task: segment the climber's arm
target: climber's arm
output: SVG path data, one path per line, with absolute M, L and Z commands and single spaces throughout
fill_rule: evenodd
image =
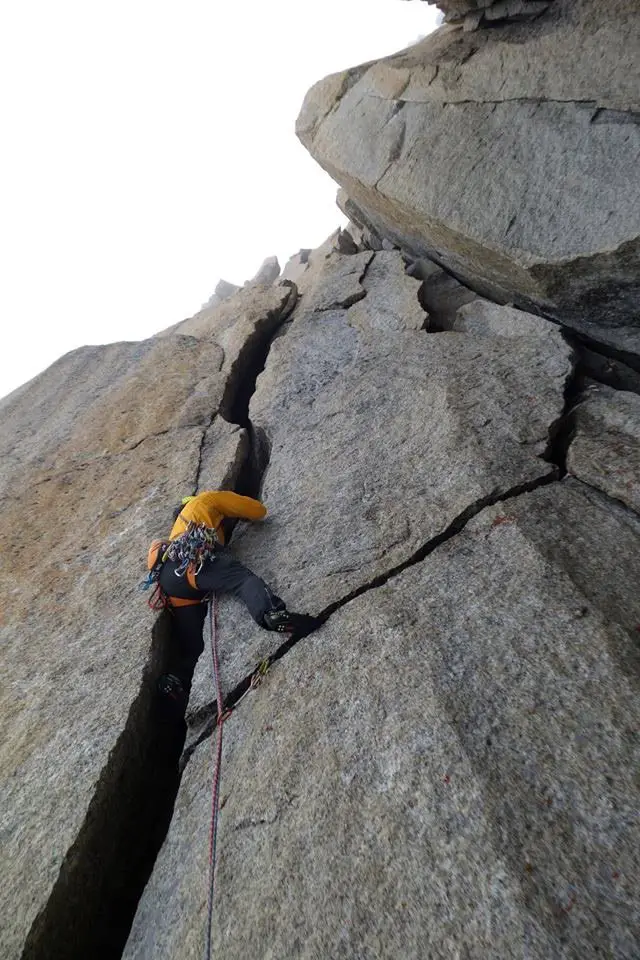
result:
M 250 497 L 240 495 L 230 491 L 216 491 L 211 493 L 215 500 L 215 508 L 221 512 L 224 516 L 249 520 L 259 520 L 265 517 L 267 513 L 266 507 L 259 501 Z

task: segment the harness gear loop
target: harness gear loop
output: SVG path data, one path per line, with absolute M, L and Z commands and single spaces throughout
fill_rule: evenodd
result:
M 146 578 L 138 587 L 142 592 L 155 584 L 154 590 L 148 602 L 149 607 L 156 612 L 166 609 L 195 605 L 208 601 L 208 597 L 190 598 L 181 598 L 166 593 L 158 583 L 165 561 L 171 560 L 177 564 L 175 574 L 179 577 L 185 577 L 192 590 L 199 590 L 195 579 L 207 560 L 214 559 L 216 549 L 219 544 L 215 530 L 204 525 L 191 522 L 183 534 L 172 541 L 153 540 L 148 551 L 147 564 L 149 572 Z
M 200 572 L 204 563 L 210 559 L 214 559 L 216 549 L 219 545 L 215 530 L 203 523 L 197 523 L 190 521 L 184 533 L 170 542 L 163 559 L 168 559 L 176 563 L 175 576 L 180 577 L 185 576 L 190 569 L 194 577 Z

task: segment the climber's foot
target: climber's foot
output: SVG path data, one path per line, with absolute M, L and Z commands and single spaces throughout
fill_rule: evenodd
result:
M 323 622 L 320 618 L 305 614 L 292 613 L 284 609 L 267 611 L 264 616 L 263 621 L 266 628 L 273 631 L 290 635 L 292 638 L 299 639 L 306 636 L 319 628 Z
M 165 674 L 160 676 L 157 686 L 158 691 L 165 701 L 174 705 L 176 709 L 185 711 L 188 695 L 180 679 L 176 676 L 172 674 Z

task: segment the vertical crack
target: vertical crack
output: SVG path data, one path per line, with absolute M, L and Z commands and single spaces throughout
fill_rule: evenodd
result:
M 197 462 L 191 495 L 196 495 L 199 489 L 203 462 L 207 436 L 209 431 L 212 427 L 218 415 L 217 409 L 212 415 L 209 422 L 203 430 L 199 446 Z
M 151 651 L 138 694 L 131 707 L 125 726 L 112 751 L 98 783 L 81 829 L 66 856 L 47 902 L 32 924 L 23 949 L 22 960 L 77 960 L 82 957 L 94 960 L 111 960 L 121 956 L 141 893 L 151 873 L 158 850 L 169 827 L 179 783 L 178 763 L 185 737 L 185 721 L 163 714 L 156 695 L 157 678 L 166 670 L 170 637 L 168 615 L 163 613 L 154 626 Z
M 264 369 L 274 336 L 293 311 L 297 302 L 298 295 L 296 286 L 290 281 L 284 280 L 281 285 L 288 287 L 290 292 L 284 304 L 276 309 L 269 311 L 258 321 L 253 335 L 247 339 L 241 348 L 228 373 L 226 386 L 220 406 L 220 415 L 229 422 L 248 427 L 249 423 L 248 411 L 250 400 L 255 390 L 257 378 Z
M 150 876 L 170 825 L 181 776 L 180 761 L 186 734 L 185 717 L 169 712 L 157 694 L 157 678 L 167 670 L 171 640 L 171 617 L 164 611 L 153 625 L 151 649 L 138 692 L 121 733 L 100 776 L 82 826 L 66 856 L 48 900 L 32 924 L 23 949 L 22 960 L 76 960 L 80 957 L 95 960 L 114 960 L 122 955 L 142 892 Z M 269 443 L 262 430 L 255 430 L 248 417 L 248 406 L 259 374 L 264 368 L 274 335 L 295 306 L 298 290 L 290 283 L 291 292 L 283 307 L 264 316 L 241 349 L 230 371 L 223 402 L 202 431 L 192 491 L 196 494 L 201 480 L 207 436 L 219 414 L 246 429 L 248 440 L 242 462 L 232 464 L 224 484 L 240 493 L 257 497 L 269 457 Z
M 567 470 L 566 462 L 569 448 L 575 436 L 576 422 L 575 412 L 582 399 L 585 387 L 585 378 L 583 369 L 575 350 L 572 347 L 572 371 L 565 384 L 564 391 L 564 401 L 562 413 L 549 427 L 548 442 L 543 458 L 548 462 L 555 465 L 558 471 L 558 479 L 562 479 L 566 476 Z M 568 337 L 563 334 L 563 338 L 571 345 Z

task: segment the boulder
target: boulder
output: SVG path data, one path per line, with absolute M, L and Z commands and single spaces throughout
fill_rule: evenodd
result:
M 459 308 L 452 326 L 454 331 L 470 333 L 481 336 L 518 337 L 547 337 L 550 329 L 549 321 L 509 306 L 495 304 L 480 297 Z
M 269 286 L 277 280 L 280 274 L 280 268 L 278 260 L 276 256 L 271 256 L 264 260 L 254 277 L 245 284 L 245 286 L 260 285 L 264 285 Z
M 367 296 L 349 308 L 348 322 L 362 329 L 387 331 L 412 330 L 418 331 L 426 327 L 427 315 L 421 306 L 418 298 L 421 282 L 407 275 L 402 257 L 399 252 L 377 252 L 371 260 L 362 281 L 362 285 Z
M 430 257 L 484 297 L 556 319 L 639 364 L 640 351 L 640 239 L 640 180 L 637 175 L 640 153 L 640 8 L 635 0 L 617 0 L 613 8 L 592 0 L 554 0 L 542 16 L 525 24 L 506 24 L 468 34 L 446 26 L 401 53 L 326 78 L 309 91 L 297 123 L 297 134 L 316 159 L 347 192 L 350 219 L 367 224 L 413 257 Z
M 216 285 L 214 293 L 202 307 L 203 310 L 216 306 L 225 300 L 237 293 L 240 287 L 221 278 Z
M 633 393 L 615 390 L 605 385 L 595 385 L 589 390 L 587 399 L 578 406 L 575 416 L 575 437 L 569 448 L 567 459 L 568 470 L 574 476 L 620 501 L 640 514 L 640 396 Z
M 467 527 L 403 573 L 339 608 L 320 632 L 294 647 L 225 723 L 212 946 L 214 957 L 402 957 L 408 960 L 528 956 L 532 960 L 589 960 L 633 957 L 639 916 L 636 878 L 640 868 L 633 781 L 638 759 L 633 737 L 640 715 L 633 684 L 633 633 L 640 618 L 640 520 L 583 484 L 571 480 L 546 486 L 482 511 Z M 212 760 L 207 742 L 192 757 L 183 776 L 172 825 L 142 899 L 124 955 L 125 960 L 180 960 L 200 956 L 205 943 Z
M 301 298 L 300 307 L 304 313 L 311 311 L 325 311 L 346 308 L 366 296 L 366 291 L 362 281 L 373 258 L 374 253 L 367 251 L 350 256 L 342 255 L 332 250 L 327 256 L 315 258 L 312 262 L 312 270 L 307 283 L 307 295 Z

